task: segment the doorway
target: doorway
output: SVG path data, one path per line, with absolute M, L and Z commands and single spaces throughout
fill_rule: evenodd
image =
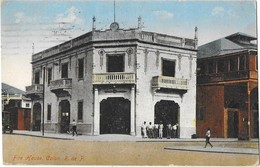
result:
M 130 134 L 130 101 L 126 99 L 122 98 L 116 98 L 109 98 L 100 102 L 100 134 Z
M 40 131 L 41 127 L 41 104 L 39 103 L 35 103 L 33 107 L 33 125 L 32 130 L 35 131 Z
M 179 105 L 173 101 L 162 100 L 162 101 L 156 103 L 155 106 L 154 110 L 155 110 L 154 120 L 154 124 L 158 124 L 163 123 L 164 127 L 163 132 L 163 137 L 167 137 L 167 132 L 166 134 L 167 129 L 166 128 L 169 123 L 172 125 L 176 124 L 177 122 L 179 125 Z M 177 136 L 179 136 L 178 134 Z
M 238 138 L 238 122 L 239 124 L 238 119 L 238 111 L 228 111 L 228 138 Z
M 68 130 L 69 132 L 70 126 L 70 104 L 68 100 L 62 100 L 59 105 L 60 111 L 60 133 L 67 133 Z

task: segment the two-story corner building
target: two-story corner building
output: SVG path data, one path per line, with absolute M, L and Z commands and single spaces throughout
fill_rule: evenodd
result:
M 32 130 L 39 130 L 44 121 L 44 131 L 59 133 L 66 133 L 69 128 L 70 123 L 75 119 L 77 122 L 78 131 L 83 134 L 95 135 L 106 134 L 125 134 L 141 136 L 141 127 L 144 121 L 155 123 L 163 122 L 165 125 L 169 123 L 178 123 L 180 131 L 180 138 L 190 138 L 195 133 L 196 89 L 196 69 L 197 37 L 195 34 L 195 39 L 190 39 L 151 32 L 141 30 L 141 18 L 138 19 L 138 28 L 128 29 L 120 29 L 118 23 L 114 22 L 110 25 L 110 29 L 102 31 L 96 30 L 95 21 L 93 17 L 93 30 L 81 36 L 33 55 L 32 56 L 32 85 L 26 88 L 27 95 L 33 99 L 33 105 L 31 118 Z M 43 114 L 44 110 L 44 120 L 42 120 Z
M 258 137 L 259 130 L 258 123 L 258 95 L 257 50 L 257 46 L 253 42 L 257 38 L 241 33 L 237 33 L 206 44 L 199 47 L 198 56 L 197 92 L 197 119 L 196 123 L 197 127 L 197 135 L 204 138 L 206 129 L 210 128 L 212 132 L 212 137 L 237 138 L 245 139 L 251 137 Z

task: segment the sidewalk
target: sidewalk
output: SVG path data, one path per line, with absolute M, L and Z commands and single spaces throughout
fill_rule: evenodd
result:
M 198 146 L 197 147 L 196 142 L 206 142 L 204 138 L 192 139 L 155 139 L 143 138 L 134 136 L 117 134 L 107 134 L 95 136 L 85 135 L 72 136 L 71 134 L 65 134 L 47 133 L 45 132 L 43 137 L 42 132 L 36 131 L 35 131 L 14 130 L 12 135 L 24 135 L 38 137 L 50 138 L 54 139 L 69 140 L 90 141 L 97 142 L 103 141 L 108 142 L 130 142 L 128 141 L 137 142 L 171 142 L 174 144 L 171 146 L 163 148 L 168 151 L 192 151 L 199 152 L 218 153 L 241 154 L 257 155 L 259 154 L 259 150 L 255 148 L 248 148 L 236 147 L 236 144 L 240 140 L 236 139 L 218 138 L 213 138 L 212 137 L 211 142 L 230 142 L 235 143 L 235 144 L 228 144 L 220 146 L 219 144 L 215 146 L 212 149 L 209 145 L 207 148 L 204 148 L 204 143 L 203 144 L 203 145 Z M 248 141 L 241 141 L 239 142 L 253 143 L 257 143 L 259 139 L 251 139 Z M 179 147 L 178 142 L 187 142 L 187 145 L 180 146 Z M 195 144 L 190 145 L 190 143 L 194 143 Z
M 215 147 L 211 148 L 209 145 L 207 148 L 204 148 L 204 146 L 175 146 L 173 147 L 167 147 L 164 149 L 169 150 L 173 150 L 190 151 L 200 152 L 217 153 L 222 153 L 239 154 L 243 154 L 258 155 L 259 153 L 259 149 L 247 148 L 241 148 L 223 147 Z
M 167 139 L 165 138 L 161 139 L 157 139 L 143 138 L 134 136 L 118 134 L 105 134 L 96 136 L 88 135 L 84 135 L 72 136 L 71 134 L 51 133 L 45 132 L 43 137 L 42 132 L 38 131 L 31 131 L 19 130 L 15 130 L 14 129 L 13 134 L 20 135 L 24 135 L 40 137 L 51 138 L 58 139 L 71 140 L 75 140 L 94 141 L 127 141 L 146 142 L 205 142 L 204 138 L 191 139 L 185 138 L 187 139 Z M 238 140 L 239 139 L 233 138 L 211 138 L 211 142 L 237 142 Z M 249 139 L 251 140 L 245 142 L 258 142 L 258 139 Z

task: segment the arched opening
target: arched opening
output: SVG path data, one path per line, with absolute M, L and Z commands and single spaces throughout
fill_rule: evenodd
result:
M 33 123 L 32 130 L 35 131 L 40 131 L 41 129 L 41 104 L 39 103 L 35 103 L 33 107 L 33 120 L 32 125 Z
M 109 98 L 105 100 L 102 100 L 100 104 L 100 134 L 130 134 L 130 101 L 126 99 L 117 97 L 115 98 Z
M 62 100 L 59 105 L 60 113 L 60 133 L 67 133 L 68 130 L 69 132 L 70 120 L 70 104 L 68 100 Z
M 166 130 L 167 124 L 169 124 L 173 125 L 177 123 L 179 124 L 179 108 L 180 108 L 178 104 L 173 101 L 162 100 L 162 101 L 156 103 L 154 108 L 155 112 L 154 120 L 154 124 L 158 124 L 162 123 L 164 126 L 163 133 L 163 137 L 166 137 L 167 135 Z M 178 134 L 177 136 L 179 136 Z

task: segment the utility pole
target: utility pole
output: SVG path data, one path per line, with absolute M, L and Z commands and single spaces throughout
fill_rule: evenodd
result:
M 44 136 L 44 110 L 45 106 L 44 108 L 45 104 L 45 67 L 43 67 L 43 107 L 42 122 L 42 136 Z

